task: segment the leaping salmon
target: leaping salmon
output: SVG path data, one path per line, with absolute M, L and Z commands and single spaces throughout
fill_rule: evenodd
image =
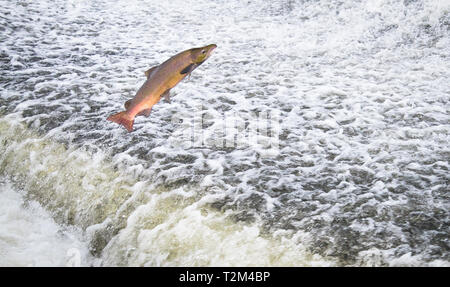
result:
M 203 47 L 190 49 L 182 52 L 170 58 L 158 66 L 154 66 L 145 72 L 147 79 L 137 92 L 134 98 L 125 102 L 125 111 L 109 116 L 107 120 L 123 125 L 130 133 L 133 129 L 133 126 L 135 117 L 141 115 L 149 116 L 153 106 L 163 97 L 170 103 L 169 93 L 171 89 L 187 76 L 207 59 L 208 59 L 212 52 L 217 46 L 214 44 Z

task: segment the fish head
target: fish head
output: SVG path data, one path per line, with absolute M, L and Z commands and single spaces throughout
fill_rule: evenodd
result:
M 198 65 L 202 64 L 211 54 L 213 50 L 218 46 L 214 44 L 211 44 L 206 46 L 198 48 L 195 48 L 191 50 L 191 58 L 193 62 L 194 63 Z

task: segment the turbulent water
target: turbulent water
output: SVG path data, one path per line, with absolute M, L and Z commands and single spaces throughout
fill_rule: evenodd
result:
M 262 1 L 209 1 L 205 0 L 143 1 L 0 1 L 0 265 L 189 266 L 341 266 L 450 265 L 450 163 L 450 3 L 446 1 Z M 123 109 L 123 103 L 133 96 L 145 79 L 144 71 L 183 50 L 213 43 L 218 45 L 211 58 L 172 90 L 172 103 L 162 100 L 154 107 L 150 117 L 137 117 L 132 134 L 105 118 Z M 269 115 L 275 129 L 253 141 L 241 136 L 258 124 L 261 114 Z M 245 123 L 224 130 L 223 123 L 234 119 Z M 235 144 L 216 144 L 227 142 L 231 133 Z
M 81 231 L 74 226 L 67 228 L 59 226 L 43 208 L 38 202 L 30 200 L 25 200 L 22 192 L 15 190 L 10 183 L 0 181 L 0 246 L 1 266 L 74 266 L 85 265 L 93 261 L 88 249 L 82 238 Z

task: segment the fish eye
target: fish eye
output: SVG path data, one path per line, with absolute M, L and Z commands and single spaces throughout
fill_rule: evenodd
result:
M 206 50 L 202 50 L 201 53 L 204 54 L 206 53 Z

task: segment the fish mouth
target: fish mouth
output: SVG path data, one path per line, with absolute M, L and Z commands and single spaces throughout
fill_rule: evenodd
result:
M 208 56 L 212 53 L 215 48 L 217 48 L 217 45 L 216 44 L 212 44 L 208 46 Z

